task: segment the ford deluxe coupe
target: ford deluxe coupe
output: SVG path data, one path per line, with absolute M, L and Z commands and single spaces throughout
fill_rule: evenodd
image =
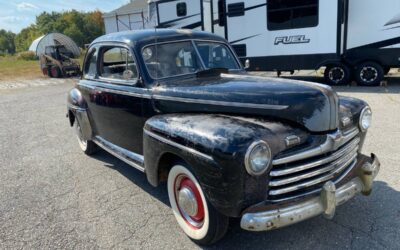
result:
M 172 211 L 180 227 L 188 237 L 199 244 L 205 245 L 214 243 L 223 237 L 228 228 L 229 218 L 240 218 L 241 229 L 253 231 L 264 231 L 281 228 L 320 215 L 332 218 L 337 207 L 360 193 L 367 195 L 371 193 L 373 181 L 381 166 L 376 156 L 364 156 L 361 152 L 372 117 L 371 108 L 363 100 L 338 96 L 330 87 L 320 84 L 276 78 L 258 77 L 247 74 L 230 45 L 223 38 L 204 32 L 165 29 L 128 32 L 111 34 L 100 37 L 90 45 L 84 62 L 82 79 L 68 94 L 68 114 L 70 125 L 75 127 L 80 148 L 88 155 L 103 149 L 146 175 L 150 184 L 155 187 L 166 181 Z

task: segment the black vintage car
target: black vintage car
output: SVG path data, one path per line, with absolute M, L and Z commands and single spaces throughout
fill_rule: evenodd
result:
M 284 227 L 321 214 L 330 219 L 335 215 L 335 208 L 360 193 L 367 195 L 371 192 L 373 181 L 379 171 L 380 163 L 374 155 L 368 157 L 360 154 L 371 120 L 371 109 L 364 101 L 346 97 L 340 97 L 328 86 L 313 83 L 274 78 L 255 77 L 247 74 L 229 44 L 223 38 L 204 32 L 165 29 L 110 34 L 99 38 L 90 45 L 85 59 L 82 78 L 75 88 L 70 91 L 68 98 L 68 114 L 70 125 L 75 126 L 80 147 L 88 156 L 102 148 L 131 166 L 146 174 L 148 181 L 155 187 L 166 181 L 172 210 L 179 225 L 188 236 L 198 244 L 211 244 L 223 237 L 227 230 L 230 217 L 241 218 L 241 227 L 246 230 L 263 231 Z

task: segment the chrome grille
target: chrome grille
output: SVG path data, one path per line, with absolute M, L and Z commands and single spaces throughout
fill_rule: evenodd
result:
M 356 165 L 360 141 L 360 138 L 352 136 L 352 138 L 346 138 L 346 142 L 335 151 L 327 153 L 325 153 L 305 159 L 299 159 L 281 164 L 279 160 L 274 161 L 275 163 L 270 173 L 269 190 L 269 201 L 281 201 L 296 198 L 313 193 L 319 192 L 321 189 L 323 184 L 330 180 L 337 182 L 341 179 L 346 176 L 349 171 Z

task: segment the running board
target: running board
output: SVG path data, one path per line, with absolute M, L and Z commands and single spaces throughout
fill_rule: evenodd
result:
M 104 139 L 99 136 L 96 136 L 93 140 L 94 143 L 112 155 L 138 170 L 144 173 L 145 172 L 144 161 L 144 157 L 141 155 L 134 153 L 111 143 Z

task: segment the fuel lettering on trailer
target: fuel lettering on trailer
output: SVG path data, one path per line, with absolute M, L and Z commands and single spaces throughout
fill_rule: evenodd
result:
M 287 45 L 288 44 L 294 44 L 309 43 L 310 41 L 310 39 L 307 39 L 305 35 L 298 35 L 296 36 L 290 36 L 276 37 L 275 42 L 274 44 L 276 45 L 283 44 Z

